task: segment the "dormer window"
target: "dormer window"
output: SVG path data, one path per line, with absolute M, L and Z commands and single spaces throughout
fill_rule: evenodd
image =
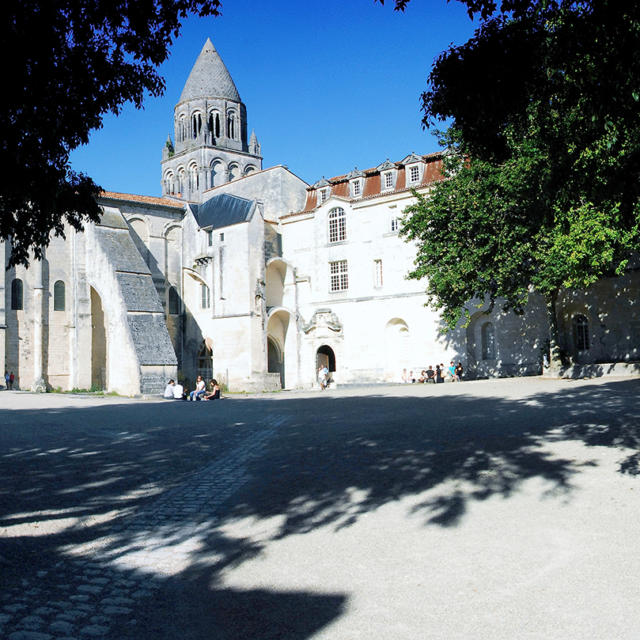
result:
M 407 178 L 408 180 L 408 184 L 415 184 L 419 183 L 420 179 L 420 169 L 419 165 L 413 165 L 408 167 L 407 168 L 408 174 Z
M 362 194 L 362 185 L 363 179 L 359 178 L 351 181 L 351 194 L 353 198 L 359 198 Z
M 394 188 L 394 176 L 392 171 L 389 171 L 382 174 L 382 190 L 385 191 L 390 190 Z
M 328 200 L 330 193 L 330 188 L 326 187 L 318 190 L 318 204 L 322 204 Z

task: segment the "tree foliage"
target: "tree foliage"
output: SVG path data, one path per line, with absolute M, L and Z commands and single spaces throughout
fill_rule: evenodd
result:
M 423 99 L 425 126 L 447 119 L 452 124 L 442 141 L 449 149 L 446 161 L 446 180 L 436 185 L 431 195 L 409 208 L 404 233 L 420 245 L 413 278 L 428 278 L 428 292 L 452 327 L 460 318 L 465 302 L 472 298 L 494 302 L 504 297 L 507 307 L 520 310 L 533 289 L 543 294 L 552 313 L 558 292 L 563 287 L 587 287 L 601 277 L 623 273 L 632 252 L 637 248 L 640 205 L 640 59 L 629 53 L 640 49 L 640 6 L 600 0 L 577 2 L 539 2 L 503 2 L 498 10 L 493 3 L 466 2 L 470 10 L 485 18 L 472 39 L 460 46 L 453 46 L 435 61 Z
M 85 221 L 98 219 L 99 212 L 96 197 L 101 190 L 90 177 L 74 172 L 69 166 L 69 154 L 75 148 L 88 142 L 90 131 L 101 127 L 104 115 L 109 112 L 118 113 L 124 103 L 131 102 L 139 109 L 146 93 L 156 97 L 164 91 L 164 82 L 155 69 L 167 58 L 169 46 L 180 31 L 180 20 L 193 11 L 201 16 L 219 14 L 220 0 L 10 0 L 3 4 L 3 89 L 0 95 L 0 139 L 5 169 L 0 190 L 0 238 L 12 238 L 12 264 L 27 262 L 30 249 L 38 257 L 52 234 L 63 234 L 65 221 L 80 230 Z

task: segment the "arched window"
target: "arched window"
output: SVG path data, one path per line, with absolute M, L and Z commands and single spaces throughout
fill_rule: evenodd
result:
M 194 139 L 197 138 L 201 131 L 202 127 L 202 118 L 200 113 L 198 111 L 192 115 L 192 136 Z
M 62 280 L 57 280 L 54 285 L 54 303 L 53 307 L 54 311 L 65 311 L 66 304 L 65 297 L 65 284 Z
M 184 114 L 179 117 L 178 125 L 178 129 L 177 136 L 180 142 L 186 140 L 186 118 Z
M 191 191 L 195 191 L 199 189 L 199 174 L 198 169 L 196 165 L 191 165 L 189 168 L 189 187 Z
M 174 192 L 174 177 L 172 172 L 168 172 L 165 177 L 164 185 L 166 194 L 173 194 Z
M 256 170 L 256 168 L 252 165 L 247 165 L 244 170 L 244 176 L 249 175 L 255 172 Z
M 23 310 L 23 283 L 21 279 L 13 279 L 11 287 L 11 310 Z
M 487 322 L 482 325 L 481 332 L 482 359 L 487 360 L 495 359 L 496 355 L 495 344 L 495 333 L 494 324 Z
M 329 225 L 329 242 L 337 242 L 346 240 L 346 218 L 345 211 L 339 207 L 331 210 L 328 217 Z
M 177 292 L 174 286 L 169 287 L 168 304 L 169 314 L 174 315 L 179 315 L 180 311 L 180 300 Z
M 214 138 L 220 137 L 220 117 L 218 111 L 212 111 L 209 113 L 208 124 L 208 129 Z
M 185 184 L 186 180 L 185 179 L 186 177 L 184 168 L 180 168 L 178 171 L 178 192 L 181 194 L 185 193 L 184 192 Z
M 235 139 L 235 116 L 234 112 L 229 112 L 227 116 L 227 137 L 231 139 Z
M 201 282 L 201 308 L 205 309 L 210 308 L 210 291 L 209 287 L 205 284 Z
M 583 314 L 576 314 L 572 319 L 574 343 L 576 351 L 584 351 L 590 349 L 589 332 L 589 325 L 588 320 Z
M 229 181 L 233 181 L 239 177 L 239 168 L 237 164 L 233 164 L 229 166 Z

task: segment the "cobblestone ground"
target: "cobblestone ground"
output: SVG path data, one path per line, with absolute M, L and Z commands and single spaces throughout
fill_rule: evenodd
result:
M 22 579 L 21 584 L 0 592 L 0 637 L 9 640 L 74 640 L 92 638 L 115 638 L 111 630 L 115 622 L 121 625 L 124 618 L 131 631 L 129 637 L 135 637 L 136 611 L 143 601 L 153 595 L 159 584 L 158 580 L 150 580 L 149 575 L 171 575 L 184 569 L 189 563 L 191 551 L 198 546 L 199 537 L 209 529 L 217 511 L 232 494 L 249 479 L 247 463 L 259 456 L 282 422 L 282 417 L 266 418 L 260 430 L 245 436 L 241 442 L 220 458 L 194 473 L 179 486 L 172 489 L 138 512 L 123 518 L 109 530 L 109 536 L 78 546 L 70 545 L 66 550 L 66 558 L 55 563 L 51 568 Z M 179 528 L 167 524 L 180 521 Z

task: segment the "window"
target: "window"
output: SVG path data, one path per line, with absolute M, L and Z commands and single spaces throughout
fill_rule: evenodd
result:
M 420 171 L 419 167 L 414 165 L 409 168 L 409 183 L 413 184 L 418 182 L 420 177 Z
M 65 311 L 65 283 L 59 280 L 55 282 L 54 287 L 54 305 L 53 307 L 54 311 Z
M 399 230 L 399 226 L 400 222 L 399 218 L 395 217 L 393 217 L 392 219 L 391 217 L 391 222 L 390 229 L 391 227 L 391 232 L 398 232 Z
M 211 230 L 209 230 L 206 232 L 207 236 L 207 244 L 209 247 L 213 246 L 213 231 Z
M 209 287 L 205 284 L 201 282 L 201 308 L 205 309 L 210 308 L 210 291 Z
M 227 137 L 231 139 L 235 139 L 235 114 L 231 111 L 227 116 Z
M 338 207 L 331 210 L 328 217 L 329 223 L 329 242 L 337 242 L 346 240 L 346 218 L 344 210 Z
M 583 351 L 588 350 L 590 346 L 589 339 L 589 325 L 588 320 L 582 313 L 574 316 L 572 320 L 573 328 L 574 345 L 577 351 Z
M 202 127 L 202 118 L 200 113 L 194 113 L 192 116 L 192 135 L 194 139 L 197 138 L 201 131 Z
M 482 360 L 490 360 L 495 359 L 495 332 L 493 324 L 489 322 L 482 325 L 481 332 Z
M 329 194 L 329 188 L 323 188 L 319 190 L 319 204 L 323 204 L 324 202 L 328 200 Z
M 23 310 L 23 283 L 21 279 L 13 279 L 11 287 L 11 310 Z
M 169 314 L 174 315 L 179 315 L 180 311 L 180 300 L 177 292 L 175 287 L 170 287 L 169 290 L 168 302 Z
M 355 197 L 360 197 L 362 193 L 362 185 L 361 180 L 357 179 L 358 180 L 354 180 L 351 184 L 352 190 L 352 196 Z
M 382 288 L 383 282 L 382 259 L 374 259 L 374 286 L 377 288 Z
M 220 233 L 219 236 L 220 241 L 223 242 L 225 238 L 225 237 L 224 233 Z
M 382 184 L 383 190 L 388 190 L 393 188 L 393 174 L 392 172 L 388 172 L 383 174 L 383 180 Z
M 191 191 L 195 191 L 199 189 L 199 174 L 198 169 L 196 165 L 191 165 L 189 168 L 189 187 Z
M 330 292 L 348 290 L 348 273 L 347 260 L 342 260 L 329 263 L 330 267 Z

